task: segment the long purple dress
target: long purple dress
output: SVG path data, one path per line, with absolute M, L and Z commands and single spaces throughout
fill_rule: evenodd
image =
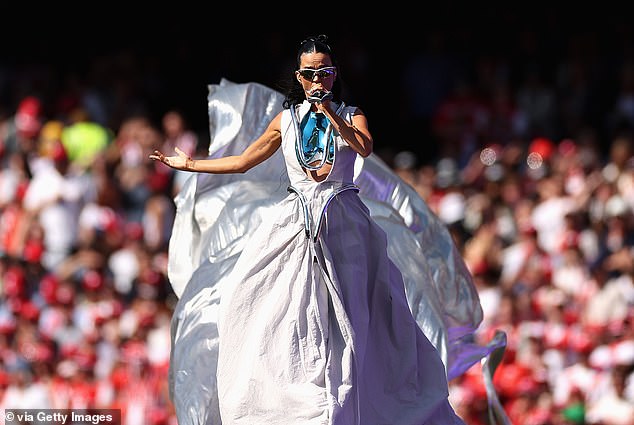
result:
M 289 109 L 282 116 L 282 148 L 274 157 L 243 175 L 192 175 L 176 198 L 177 214 L 170 244 L 170 280 L 179 299 L 172 322 L 172 348 L 170 386 L 180 425 L 241 424 L 442 425 L 463 424 L 448 402 L 447 377 L 456 376 L 503 344 L 497 340 L 483 348 L 469 342 L 483 316 L 477 293 L 445 227 L 428 210 L 420 198 L 375 157 L 362 159 L 336 134 L 334 163 L 327 179 L 319 184 L 307 178 L 298 160 L 295 143 L 297 134 Z M 235 85 L 226 81 L 210 88 L 209 102 L 211 135 L 210 158 L 241 152 L 280 109 L 281 95 L 258 84 Z M 309 111 L 308 102 L 298 106 L 298 121 Z M 354 108 L 345 107 L 339 115 L 350 121 Z

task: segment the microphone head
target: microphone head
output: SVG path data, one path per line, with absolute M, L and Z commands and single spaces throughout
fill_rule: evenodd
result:
M 318 90 L 314 92 L 307 98 L 307 99 L 309 103 L 318 103 L 322 102 L 326 100 L 332 99 L 333 95 L 331 91 L 323 90 Z

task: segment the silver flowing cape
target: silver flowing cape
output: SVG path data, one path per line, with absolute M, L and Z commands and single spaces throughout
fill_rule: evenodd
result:
M 216 376 L 218 360 L 218 309 L 228 271 L 232 269 L 242 250 L 269 210 L 288 195 L 289 180 L 282 155 L 279 149 L 271 158 L 243 174 L 191 174 L 175 198 L 176 214 L 169 246 L 168 274 L 171 285 L 179 299 L 172 318 L 169 387 L 180 425 L 221 425 Z M 439 350 L 449 380 L 459 376 L 476 363 L 482 362 L 492 424 L 510 424 L 499 403 L 492 382 L 492 376 L 506 346 L 506 335 L 500 331 L 485 345 L 475 343 L 475 333 L 482 319 L 482 308 L 471 276 L 446 227 L 411 186 L 402 181 L 377 155 L 373 154 L 366 158 L 356 157 L 354 183 L 360 188 L 359 195 L 388 237 L 388 255 L 403 274 L 408 304 L 417 322 L 429 340 Z M 258 83 L 236 84 L 224 79 L 218 84 L 209 85 L 208 106 L 211 142 L 207 154 L 211 158 L 240 154 L 266 127 L 282 108 L 283 95 Z

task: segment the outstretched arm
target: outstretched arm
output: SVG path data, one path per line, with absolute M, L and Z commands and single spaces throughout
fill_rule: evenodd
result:
M 210 159 L 193 159 L 177 147 L 175 150 L 178 155 L 172 156 L 166 156 L 161 152 L 157 150 L 149 156 L 150 159 L 157 160 L 175 169 L 180 170 L 218 174 L 243 173 L 254 167 L 272 156 L 281 144 L 281 111 L 271 122 L 263 134 L 259 137 L 239 155 Z

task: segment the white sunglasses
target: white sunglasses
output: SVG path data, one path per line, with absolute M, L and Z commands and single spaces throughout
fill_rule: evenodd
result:
M 303 68 L 297 71 L 303 78 L 309 81 L 312 81 L 316 75 L 322 79 L 335 76 L 336 72 L 336 67 L 332 66 L 328 66 L 330 67 L 325 67 L 317 69 Z

